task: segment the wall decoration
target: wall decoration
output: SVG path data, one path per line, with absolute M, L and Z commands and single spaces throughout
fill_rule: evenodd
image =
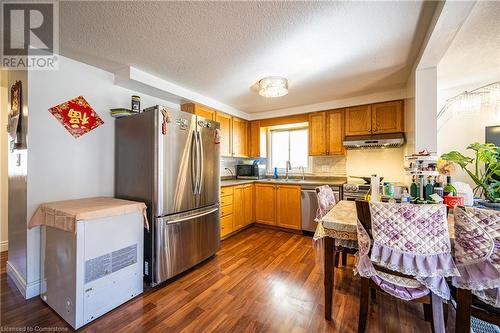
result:
M 73 137 L 77 138 L 85 134 L 103 124 L 104 122 L 88 103 L 82 95 L 51 108 L 49 110 L 56 118 L 70 133 Z
M 20 116 L 22 113 L 22 81 L 17 81 L 11 86 L 10 97 L 10 111 L 8 117 L 9 117 L 8 122 L 8 130 L 10 137 L 11 135 L 12 140 L 16 139 L 16 133 L 21 130 L 21 125 Z

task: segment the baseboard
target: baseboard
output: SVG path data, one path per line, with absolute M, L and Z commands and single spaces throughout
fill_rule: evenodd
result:
M 0 252 L 3 252 L 8 251 L 8 241 L 1 241 L 0 244 Z
M 12 279 L 19 290 L 25 299 L 28 299 L 40 295 L 40 281 L 38 280 L 31 283 L 27 285 L 26 281 L 15 267 L 11 265 L 10 261 L 7 261 L 7 275 Z

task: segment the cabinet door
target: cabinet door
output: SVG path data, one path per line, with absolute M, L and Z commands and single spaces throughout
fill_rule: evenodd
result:
M 393 102 L 377 103 L 372 105 L 372 131 L 374 134 L 387 133 L 397 133 L 404 132 L 404 114 L 402 101 L 391 101 Z
M 233 156 L 239 156 L 244 157 L 248 156 L 248 121 L 241 119 L 237 118 L 233 118 L 232 124 L 233 128 L 232 133 L 232 138 Z
M 195 114 L 209 120 L 214 120 L 215 118 L 215 110 L 214 110 L 210 108 L 199 104 L 191 103 L 186 103 L 181 105 L 181 110 L 187 112 Z
M 245 207 L 244 202 L 244 186 L 235 186 L 233 189 L 233 230 L 237 230 L 241 228 L 245 225 L 245 216 L 244 211 Z
M 233 215 L 231 214 L 229 215 L 228 215 L 221 217 L 220 222 L 221 226 L 221 230 L 220 235 L 221 237 L 225 237 L 225 236 L 233 231 Z
M 232 147 L 231 143 L 232 139 L 232 133 L 231 129 L 232 125 L 232 116 L 227 115 L 216 111 L 215 120 L 220 123 L 220 128 L 222 136 L 220 146 L 220 152 L 221 156 L 232 156 Z
M 254 210 L 254 185 L 252 184 L 248 184 L 250 185 L 245 185 L 243 191 L 244 213 L 244 225 L 247 225 L 252 223 L 253 222 Z
M 277 212 L 277 217 L 276 221 L 278 226 L 286 228 L 300 230 L 301 228 L 301 207 L 300 186 L 295 186 L 279 185 L 277 189 L 277 198 L 276 202 Z
M 329 155 L 344 155 L 345 151 L 343 146 L 344 134 L 344 108 L 339 110 L 335 110 L 327 112 L 327 138 L 328 148 L 327 150 Z
M 249 156 L 252 157 L 261 157 L 260 146 L 260 121 L 252 121 L 250 122 L 249 143 Z
M 256 194 L 255 197 L 256 201 L 255 205 L 256 213 L 256 222 L 261 223 L 275 225 L 276 223 L 275 216 L 276 218 L 275 209 L 276 198 L 275 195 L 275 185 L 260 184 L 256 184 L 255 187 Z
M 309 114 L 309 155 L 312 156 L 326 155 L 326 112 L 317 112 Z
M 363 106 L 350 107 L 345 110 L 345 136 L 358 135 L 362 135 L 371 134 L 371 127 L 372 123 L 371 114 L 371 105 L 361 105 Z

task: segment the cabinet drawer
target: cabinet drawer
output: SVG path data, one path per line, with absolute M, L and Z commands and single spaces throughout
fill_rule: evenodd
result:
M 225 216 L 233 213 L 233 206 L 232 204 L 230 205 L 222 206 L 220 210 L 221 210 L 221 217 L 223 217 Z
M 233 202 L 233 196 L 231 195 L 227 195 L 229 196 L 222 196 L 220 200 L 220 206 L 222 207 L 227 205 L 231 205 Z
M 220 191 L 220 192 L 221 197 L 224 196 L 232 195 L 233 193 L 233 187 L 231 186 L 227 186 L 229 187 L 222 187 Z
M 220 222 L 221 224 L 221 237 L 223 237 L 233 231 L 233 215 L 231 214 L 229 215 L 227 215 L 221 218 Z

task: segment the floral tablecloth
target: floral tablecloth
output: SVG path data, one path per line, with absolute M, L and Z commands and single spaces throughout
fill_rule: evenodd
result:
M 318 240 L 325 237 L 330 237 L 338 240 L 353 241 L 357 241 L 357 218 L 356 205 L 355 201 L 341 200 L 319 221 L 314 236 L 314 240 Z M 454 223 L 453 214 L 448 214 L 448 228 L 450 237 L 453 241 L 454 235 Z

